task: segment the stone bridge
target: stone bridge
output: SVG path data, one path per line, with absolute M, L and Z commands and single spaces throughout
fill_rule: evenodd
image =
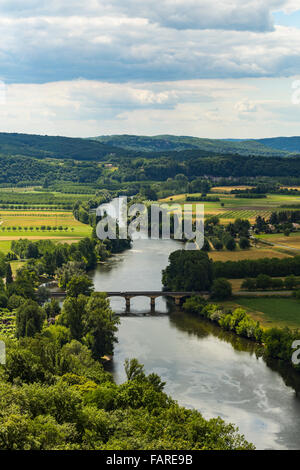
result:
M 176 305 L 180 305 L 183 299 L 194 296 L 199 296 L 203 297 L 207 299 L 210 297 L 210 293 L 205 291 L 206 292 L 180 292 L 158 291 L 109 291 L 104 293 L 109 297 L 121 297 L 125 299 L 126 303 L 126 312 L 130 312 L 130 306 L 132 298 L 142 296 L 150 298 L 151 311 L 155 311 L 155 302 L 156 298 L 163 297 L 173 298 Z M 65 292 L 52 292 L 50 297 L 59 297 L 67 295 Z

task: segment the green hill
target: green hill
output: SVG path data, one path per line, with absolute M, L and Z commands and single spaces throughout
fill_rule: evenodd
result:
M 299 136 L 296 136 L 292 137 L 286 137 L 268 138 L 260 139 L 256 141 L 270 148 L 274 149 L 278 149 L 284 151 L 290 152 L 294 152 L 300 154 L 300 138 Z
M 56 136 L 46 136 L 25 134 L 9 133 L 0 133 L 0 154 L 10 156 L 15 156 L 19 155 L 41 159 L 48 158 L 52 158 L 95 161 L 104 160 L 112 154 L 120 156 L 126 156 L 127 151 L 106 145 L 106 144 L 90 140 L 77 138 L 71 138 Z
M 103 136 L 92 138 L 93 140 L 112 147 L 117 147 L 133 151 L 156 152 L 175 151 L 194 150 L 198 149 L 205 152 L 221 154 L 256 155 L 263 156 L 285 156 L 289 153 L 279 149 L 273 149 L 256 140 L 237 141 L 231 140 L 226 140 L 208 139 L 184 136 L 160 135 L 151 137 L 149 136 L 123 135 L 113 135 L 111 136 Z

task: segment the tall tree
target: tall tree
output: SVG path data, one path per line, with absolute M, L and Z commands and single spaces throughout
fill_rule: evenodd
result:
M 38 303 L 32 300 L 27 300 L 17 309 L 16 316 L 16 335 L 18 338 L 23 337 L 33 337 L 37 333 L 41 331 L 43 323 L 46 317 L 45 311 L 38 305 Z
M 7 285 L 12 283 L 13 282 L 13 278 L 12 271 L 10 263 L 7 264 L 6 273 L 6 283 Z
M 84 319 L 84 341 L 91 351 L 95 359 L 99 359 L 106 354 L 113 354 L 114 345 L 117 341 L 117 338 L 115 334 L 118 330 L 119 319 L 113 312 L 110 307 L 109 301 L 104 293 L 94 292 L 88 301 L 86 308 Z

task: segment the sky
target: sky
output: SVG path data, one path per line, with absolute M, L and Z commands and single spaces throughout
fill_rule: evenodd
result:
M 160 0 L 40 0 L 0 0 L 0 131 L 81 137 L 114 134 L 129 134 L 150 135 L 165 134 L 188 135 L 211 138 L 255 138 L 300 135 L 300 0 Z

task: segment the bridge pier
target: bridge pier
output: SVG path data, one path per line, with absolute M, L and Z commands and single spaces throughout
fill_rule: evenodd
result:
M 126 303 L 126 312 L 130 312 L 130 304 L 131 306 L 130 297 L 128 296 L 125 297 Z
M 180 306 L 181 302 L 181 297 L 175 297 L 175 304 L 176 306 Z
M 155 297 L 151 297 L 150 301 L 151 305 L 151 312 L 154 312 L 155 310 Z

